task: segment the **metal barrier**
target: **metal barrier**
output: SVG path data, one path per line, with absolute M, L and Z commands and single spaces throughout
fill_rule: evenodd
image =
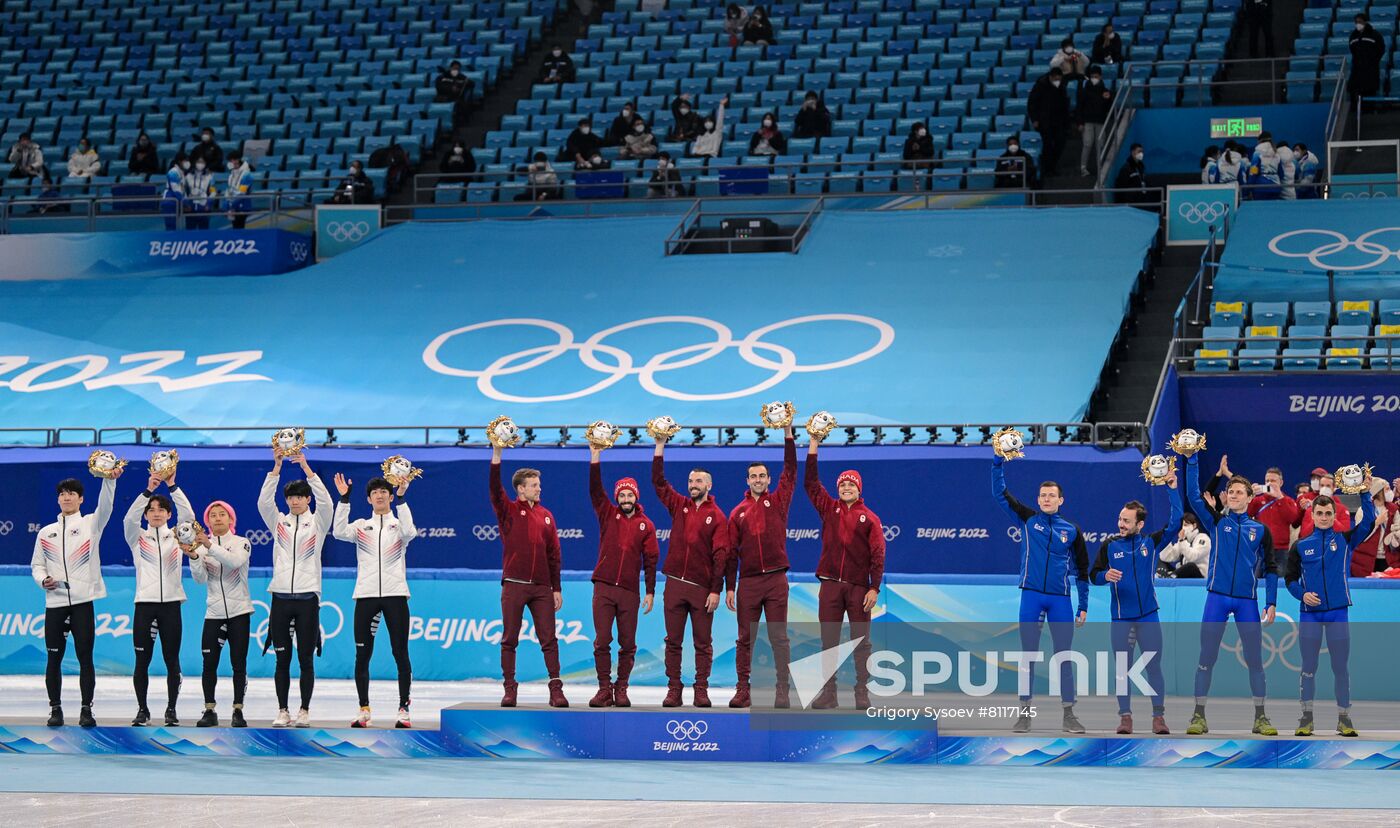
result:
M 25 232 L 90 232 L 99 232 L 116 223 L 149 222 L 152 230 L 167 229 L 166 220 L 174 220 L 177 229 L 186 228 L 190 219 L 221 220 L 231 211 L 224 209 L 224 198 L 209 198 L 211 210 L 195 211 L 182 201 L 171 201 L 169 211 L 163 209 L 165 203 L 158 191 L 150 195 L 118 196 L 73 196 L 0 202 L 0 234 Z M 248 222 L 259 228 L 278 229 L 307 221 L 307 217 L 296 215 L 328 201 L 339 191 L 329 190 L 275 191 L 252 193 L 239 197 L 239 201 L 248 201 L 248 207 L 235 212 L 248 216 Z
M 818 197 L 807 209 L 777 210 L 768 209 L 750 212 L 736 210 L 731 200 L 713 198 L 714 204 L 709 204 L 706 199 L 697 199 L 664 243 L 664 255 L 668 256 L 693 252 L 717 252 L 721 246 L 726 254 L 733 254 L 736 243 L 745 247 L 762 246 L 771 242 L 782 242 L 789 248 L 784 252 L 797 253 L 816 215 L 822 210 L 823 201 Z M 783 216 L 800 216 L 801 220 L 791 233 L 769 236 L 746 235 L 741 237 L 707 237 L 696 235 L 708 218 L 722 215 L 724 219 L 749 218 L 776 221 Z
M 1239 355 L 1239 349 L 1251 345 L 1276 345 L 1281 346 L 1298 343 L 1314 343 L 1320 345 L 1336 339 L 1361 340 L 1368 344 L 1356 349 L 1358 353 L 1354 355 L 1331 355 L 1321 350 L 1318 354 L 1305 357 L 1319 359 L 1319 371 L 1331 360 L 1346 359 L 1372 359 L 1368 345 L 1384 346 L 1385 354 L 1374 359 L 1384 359 L 1384 373 L 1394 373 L 1400 370 L 1396 363 L 1400 356 L 1400 336 L 1366 334 L 1359 336 L 1336 336 L 1328 335 L 1302 336 L 1210 337 L 1185 337 L 1172 339 L 1167 362 L 1183 369 L 1197 370 L 1198 363 L 1226 361 L 1234 373 L 1273 373 L 1280 368 L 1248 370 L 1239 369 L 1241 360 L 1267 360 L 1272 358 L 1267 355 Z M 1231 350 L 1230 354 L 1218 356 L 1199 356 L 1197 350 Z M 1285 357 L 1280 353 L 1272 357 L 1276 364 Z M 1374 372 L 1378 370 L 1373 361 L 1369 371 Z
M 1146 446 L 1146 425 L 1134 422 L 1010 424 L 1000 423 L 852 424 L 839 426 L 827 442 L 848 445 L 989 445 L 995 432 L 1009 425 L 1022 431 L 1028 445 L 1092 445 L 1110 447 Z M 170 426 L 91 429 L 0 428 L 0 446 L 35 445 L 33 441 L 9 440 L 8 434 L 41 434 L 44 446 L 129 444 L 159 446 L 268 446 L 272 434 L 284 425 L 249 426 Z M 308 446 L 441 446 L 480 447 L 488 445 L 485 425 L 305 426 Z M 671 441 L 678 446 L 709 447 L 770 445 L 781 441 L 782 431 L 748 424 L 685 425 Z M 585 424 L 520 425 L 521 445 L 536 447 L 577 447 L 587 445 Z M 622 424 L 617 446 L 634 446 L 651 444 L 645 425 Z M 60 440 L 60 432 L 80 431 L 92 437 L 85 441 Z M 360 432 L 388 439 L 349 441 L 346 434 Z M 231 435 L 236 439 L 216 440 L 218 435 Z M 411 433 L 416 439 L 399 439 Z

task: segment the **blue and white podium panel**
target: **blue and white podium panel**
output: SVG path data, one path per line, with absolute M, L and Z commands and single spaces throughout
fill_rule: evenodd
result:
M 810 714 L 777 715 L 678 708 L 672 710 L 506 709 L 464 705 L 442 710 L 442 730 L 407 730 L 330 728 L 282 729 L 80 727 L 49 728 L 39 725 L 0 725 L 0 753 L 31 755 L 382 758 L 458 758 L 525 760 L 583 760 L 718 761 L 1042 767 L 1109 767 L 1380 770 L 1400 768 L 1400 742 L 1393 740 L 1179 737 L 1153 738 L 939 735 L 935 729 L 897 730 L 782 729 L 769 719 L 813 720 Z

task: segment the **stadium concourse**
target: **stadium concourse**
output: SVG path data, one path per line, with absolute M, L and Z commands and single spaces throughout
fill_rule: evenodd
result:
M 0 131 L 8 165 L 0 199 L 0 817 L 6 825 L 720 824 L 740 825 L 1395 826 L 1400 816 L 1386 773 L 1400 766 L 1400 690 L 1389 655 L 1400 629 L 1400 354 L 1400 152 L 1394 140 L 1396 0 L 822 0 L 755 6 L 716 0 L 234 0 L 206 8 L 171 0 L 2 0 L 0 14 Z

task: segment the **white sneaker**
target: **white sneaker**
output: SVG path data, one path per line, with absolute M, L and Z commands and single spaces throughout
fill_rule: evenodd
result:
M 409 711 L 407 707 L 401 707 L 398 711 L 395 728 L 407 729 L 412 727 Z
M 306 728 L 310 726 L 309 717 L 309 711 L 305 708 L 301 708 L 296 715 L 294 722 L 294 726 L 298 728 Z
M 284 728 L 290 726 L 291 722 L 291 718 L 288 710 L 284 708 L 279 710 L 278 714 L 272 723 L 272 727 L 277 728 Z
M 351 728 L 367 728 L 371 727 L 371 712 L 369 707 L 362 707 L 359 712 L 358 716 L 351 723 Z

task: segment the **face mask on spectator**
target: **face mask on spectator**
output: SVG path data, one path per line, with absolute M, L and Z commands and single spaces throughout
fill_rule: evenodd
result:
M 1137 161 L 1142 161 L 1145 155 L 1141 152 L 1133 153 L 1133 159 Z
M 460 146 L 456 146 L 458 147 L 454 147 L 454 155 L 459 156 L 464 155 L 464 148 Z
M 1327 486 L 1321 486 L 1319 489 L 1319 494 L 1323 496 L 1328 496 L 1330 497 L 1333 493 L 1333 487 Z
M 1063 52 L 1068 55 L 1072 55 L 1074 52 L 1074 46 L 1067 46 L 1063 48 Z
M 596 154 L 589 160 L 593 164 L 601 164 L 602 160 L 601 155 Z
M 182 169 L 188 171 L 191 166 L 190 161 L 186 160 L 179 163 L 181 168 Z
M 668 161 L 665 159 L 659 159 L 658 162 L 658 170 L 665 170 L 668 165 Z
M 632 109 L 628 108 L 624 108 L 622 111 L 622 117 L 630 119 L 632 115 Z
M 458 76 L 460 73 L 460 69 L 454 68 L 450 70 L 450 74 L 454 77 Z
M 580 133 L 586 135 L 591 132 L 591 127 L 588 125 L 581 125 L 579 128 Z
M 199 171 L 204 171 L 206 168 L 206 164 L 204 161 L 200 161 L 195 164 L 195 169 Z
M 712 131 L 715 129 L 715 125 L 714 121 L 707 120 L 704 126 L 707 131 Z
M 690 108 L 687 106 L 682 106 L 678 108 L 681 115 L 688 115 L 690 112 Z
M 916 137 L 922 138 L 927 135 L 927 130 L 922 128 L 921 128 L 916 131 Z
M 634 132 L 639 135 L 645 133 L 645 127 L 643 124 L 639 124 L 634 127 Z
M 1050 82 L 1053 87 L 1058 88 L 1061 86 L 1061 79 L 1052 79 Z
M 1094 77 L 1090 77 L 1089 80 L 1090 84 L 1095 86 L 1099 85 L 1102 79 L 1096 76 Z
M 552 52 L 553 57 L 560 57 L 562 54 L 562 49 L 555 47 Z
M 1008 151 L 1012 153 L 1017 153 L 1020 149 L 1020 145 L 1013 143 L 1008 145 Z
M 1355 23 L 1355 30 L 1358 32 L 1364 31 L 1365 25 L 1364 23 Z
M 207 134 L 207 133 L 201 136 L 201 141 L 204 143 L 208 143 L 212 142 L 212 134 Z
M 1314 491 L 1319 491 L 1320 487 L 1320 478 L 1312 477 L 1310 480 L 1310 488 Z
M 764 128 L 773 128 L 773 123 L 772 119 L 764 119 L 762 123 Z

